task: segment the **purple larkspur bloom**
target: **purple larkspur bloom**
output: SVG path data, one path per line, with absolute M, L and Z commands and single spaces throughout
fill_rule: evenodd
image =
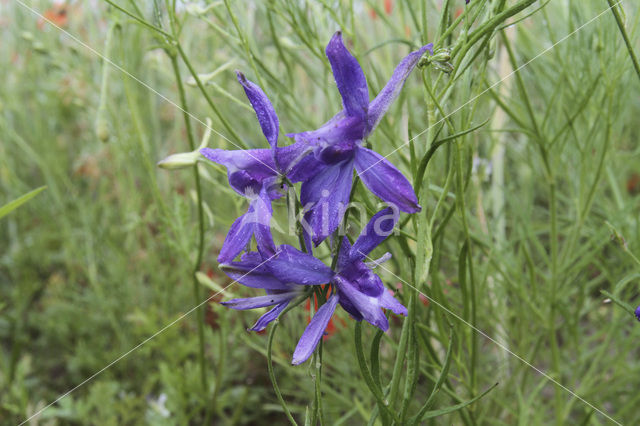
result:
M 345 236 L 340 248 L 335 271 L 310 254 L 301 251 L 289 245 L 281 245 L 273 256 L 266 260 L 259 253 L 251 252 L 244 255 L 241 261 L 221 265 L 224 272 L 233 279 L 248 287 L 263 288 L 268 292 L 267 296 L 230 300 L 222 304 L 235 309 L 249 309 L 276 305 L 272 310 L 263 315 L 252 329 L 261 330 L 278 316 L 291 300 L 302 295 L 305 286 L 331 283 L 332 294 L 324 305 L 320 307 L 304 331 L 294 352 L 292 363 L 296 365 L 306 361 L 315 349 L 327 326 L 338 304 L 356 320 L 364 320 L 384 331 L 388 331 L 389 323 L 382 309 L 389 309 L 399 315 L 407 315 L 407 310 L 385 287 L 380 278 L 373 270 L 381 261 L 365 262 L 366 256 L 391 234 L 399 216 L 399 212 L 387 207 L 373 216 L 352 246 Z M 391 256 L 388 252 L 382 259 L 382 262 Z
M 270 306 L 275 306 L 271 310 L 261 316 L 250 330 L 255 331 L 261 331 L 272 321 L 276 319 L 292 300 L 303 295 L 305 290 L 305 286 L 325 284 L 331 280 L 333 272 L 318 259 L 300 252 L 291 246 L 282 244 L 277 250 L 273 247 L 274 254 L 267 257 L 259 252 L 250 252 L 243 254 L 240 261 L 225 263 L 220 265 L 222 270 L 232 279 L 248 287 L 264 289 L 268 295 L 248 298 L 234 299 L 220 303 L 233 309 L 244 310 Z M 277 269 L 285 267 L 281 272 Z
M 364 320 L 384 331 L 388 331 L 389 323 L 382 309 L 388 309 L 399 315 L 407 316 L 407 309 L 396 299 L 392 295 L 382 282 L 379 276 L 372 271 L 380 262 L 390 258 L 390 253 L 386 253 L 379 261 L 369 262 L 363 262 L 374 249 L 391 234 L 400 214 L 391 208 L 386 208 L 373 216 L 352 246 L 345 236 L 339 250 L 337 266 L 331 281 L 333 293 L 321 308 L 316 313 L 302 335 L 293 355 L 292 364 L 296 365 L 305 361 L 311 356 L 324 332 L 338 304 L 357 321 Z
M 639 322 L 640 320 L 640 306 L 638 306 L 635 311 L 635 315 Z
M 321 162 L 318 173 L 303 183 L 301 190 L 301 200 L 304 206 L 311 206 L 305 217 L 313 231 L 313 242 L 318 245 L 339 226 L 344 209 L 349 200 L 354 168 L 370 191 L 383 200 L 408 213 L 421 211 L 417 198 L 409 181 L 396 167 L 378 153 L 363 146 L 363 142 L 376 127 L 392 103 L 398 96 L 406 80 L 424 53 L 429 50 L 432 55 L 432 44 L 427 45 L 405 57 L 399 64 L 388 82 L 373 100 L 369 101 L 369 91 L 365 75 L 357 60 L 345 47 L 340 32 L 336 32 L 326 47 L 326 51 L 343 104 L 343 110 L 318 129 L 289 135 L 314 147 L 314 156 Z
M 233 223 L 226 237 L 218 258 L 218 262 L 227 262 L 232 260 L 246 248 L 253 235 L 256 240 L 258 249 L 265 257 L 274 254 L 270 251 L 274 246 L 270 231 L 270 223 L 272 215 L 271 201 L 282 197 L 286 186 L 284 181 L 297 182 L 308 179 L 316 169 L 311 163 L 318 162 L 309 153 L 308 144 L 302 142 L 284 147 L 278 147 L 279 120 L 273 106 L 261 88 L 249 80 L 241 73 L 237 72 L 238 78 L 255 112 L 263 133 L 271 148 L 266 149 L 228 150 L 204 148 L 199 152 L 208 159 L 226 167 L 230 186 L 241 195 L 249 200 L 248 211 Z

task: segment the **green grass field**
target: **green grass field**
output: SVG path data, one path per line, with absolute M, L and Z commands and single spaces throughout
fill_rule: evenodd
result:
M 386 0 L 272 0 L 266 1 L 80 0 L 58 3 L 42 0 L 2 0 L 0 10 L 0 207 L 43 185 L 42 192 L 0 218 L 0 424 L 84 425 L 287 424 L 290 418 L 300 424 L 352 425 L 419 424 L 491 425 L 640 424 L 640 324 L 633 314 L 640 300 L 640 9 L 635 1 L 579 0 Z M 410 178 L 423 212 L 401 216 L 399 231 L 373 253 L 394 255 L 378 275 L 410 311 L 407 318 L 390 314 L 387 334 L 338 310 L 320 351 L 306 364 L 291 366 L 291 355 L 313 309 L 303 303 L 261 333 L 247 332 L 261 312 L 229 310 L 218 302 L 259 293 L 227 278 L 216 260 L 228 229 L 248 204 L 228 186 L 225 169 L 203 159 L 197 165 L 170 171 L 156 164 L 171 154 L 192 151 L 204 141 L 213 149 L 266 148 L 267 144 L 234 71 L 239 70 L 264 89 L 280 116 L 280 145 L 293 143 L 285 134 L 318 128 L 340 109 L 341 101 L 324 49 L 337 29 L 362 66 L 373 96 L 384 86 L 402 57 L 432 41 L 437 54 L 414 70 L 394 104 L 367 142 Z M 277 241 L 298 244 L 286 226 L 285 200 L 274 202 Z M 373 212 L 379 200 L 359 184 L 351 195 Z M 350 215 L 350 235 L 355 237 L 367 218 Z M 331 264 L 329 244 L 321 244 L 315 255 Z

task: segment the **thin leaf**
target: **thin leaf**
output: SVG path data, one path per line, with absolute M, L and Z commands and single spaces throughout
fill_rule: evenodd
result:
M 0 208 L 0 219 L 30 200 L 48 187 L 43 186 L 29 192 L 14 200 L 6 204 Z
M 439 391 L 448 376 L 448 373 L 451 361 L 451 357 L 453 345 L 453 337 L 454 339 L 453 329 L 451 329 L 449 340 L 448 348 L 446 353 L 444 363 L 440 375 L 437 380 L 431 393 L 427 400 L 416 416 L 414 416 L 408 423 L 413 425 L 419 423 L 423 417 L 428 411 L 427 411 L 432 405 L 435 400 L 435 396 Z
M 496 383 L 481 394 L 465 402 L 448 407 L 439 410 L 429 411 L 425 413 L 421 420 L 431 418 L 437 417 L 457 411 L 475 402 L 487 394 L 500 383 Z

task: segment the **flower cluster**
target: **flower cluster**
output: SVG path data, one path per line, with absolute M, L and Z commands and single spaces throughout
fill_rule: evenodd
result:
M 266 295 L 221 302 L 225 306 L 242 310 L 273 306 L 250 330 L 261 331 L 295 300 L 302 300 L 310 295 L 309 286 L 324 286 L 326 301 L 318 310 L 303 333 L 293 355 L 293 364 L 300 364 L 309 358 L 320 340 L 338 304 L 356 320 L 364 320 L 386 331 L 389 323 L 382 309 L 388 309 L 399 315 L 407 315 L 407 310 L 385 287 L 373 269 L 392 255 L 387 254 L 377 261 L 365 262 L 366 256 L 393 232 L 401 211 L 408 213 L 418 213 L 421 208 L 410 182 L 394 165 L 374 151 L 364 146 L 366 138 L 372 133 L 402 88 L 406 79 L 427 50 L 433 55 L 431 43 L 411 53 L 400 62 L 385 86 L 371 102 L 366 78 L 357 60 L 343 44 L 341 33 L 337 31 L 327 46 L 326 51 L 343 104 L 343 109 L 317 130 L 288 134 L 296 142 L 287 146 L 278 145 L 279 120 L 271 103 L 262 89 L 238 72 L 238 79 L 255 111 L 260 125 L 271 148 L 232 151 L 204 148 L 199 151 L 208 159 L 226 167 L 230 186 L 249 201 L 248 211 L 232 224 L 218 258 L 222 270 L 231 278 L 248 287 L 265 289 Z M 351 196 L 354 168 L 366 187 L 389 206 L 373 216 L 352 245 L 347 236 L 337 237 L 337 230 L 344 218 L 345 208 Z M 301 183 L 299 199 L 302 205 L 303 217 L 299 218 L 303 236 L 300 249 L 286 244 L 276 246 L 271 233 L 272 201 L 282 198 L 297 183 Z M 331 268 L 314 256 L 312 250 L 330 236 L 336 257 Z M 256 251 L 248 250 L 253 237 L 256 243 Z

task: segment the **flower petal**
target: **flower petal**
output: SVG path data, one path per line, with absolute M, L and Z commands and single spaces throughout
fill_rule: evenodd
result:
M 302 363 L 310 357 L 324 333 L 325 330 L 335 310 L 338 300 L 338 296 L 334 295 L 329 298 L 325 304 L 320 307 L 304 331 L 297 345 L 293 355 L 292 364 L 297 365 Z
M 252 208 L 250 205 L 248 212 L 236 219 L 228 232 L 218 257 L 218 263 L 227 263 L 231 261 L 241 252 L 246 248 L 250 241 L 254 228 L 250 220 L 246 219 L 252 215 Z
M 264 330 L 269 323 L 276 319 L 280 314 L 288 305 L 290 301 L 286 301 L 277 305 L 272 309 L 260 317 L 254 325 L 248 330 L 255 331 L 260 331 Z
M 355 308 L 364 320 L 386 332 L 389 327 L 388 321 L 381 308 L 378 297 L 369 296 L 361 292 L 349 282 L 339 275 L 335 277 L 334 281 L 339 292 L 341 304 L 343 300 Z
M 321 261 L 309 254 L 300 251 L 289 245 L 281 245 L 278 250 L 278 255 L 269 262 L 269 266 L 274 276 L 282 282 L 287 284 L 310 285 L 318 285 L 328 283 L 334 275 L 333 271 Z
M 351 262 L 350 254 L 351 248 L 351 244 L 349 240 L 346 236 L 343 236 L 342 242 L 339 250 L 337 264 L 337 270 L 339 271 L 347 267 Z
M 372 297 L 380 297 L 385 289 L 384 285 L 378 275 L 366 266 L 365 262 L 359 261 L 354 261 L 338 273 L 343 279 L 347 281 L 358 291 Z
M 323 149 L 338 144 L 352 143 L 355 141 L 363 139 L 365 128 L 365 121 L 358 117 L 346 116 L 343 110 L 319 128 L 315 130 L 304 132 L 287 134 L 287 136 L 292 137 L 299 142 L 304 142 L 313 147 L 319 149 Z
M 270 306 L 288 301 L 300 295 L 300 292 L 296 291 L 281 293 L 248 298 L 238 298 L 223 302 L 221 304 L 230 308 L 238 310 L 246 310 Z
M 270 224 L 272 216 L 271 198 L 270 200 L 266 186 L 263 186 L 259 196 L 252 200 L 251 205 L 253 226 L 254 228 L 253 232 L 256 239 L 258 250 L 265 259 L 275 254 L 275 246 L 271 232 Z
M 340 30 L 334 34 L 327 46 L 325 52 L 330 62 L 334 77 L 340 93 L 342 97 L 344 107 L 347 115 L 358 117 L 364 120 L 367 114 L 367 110 L 369 103 L 369 97 L 368 88 L 365 76 L 357 60 L 346 48 L 343 43 Z
M 410 183 L 404 175 L 392 164 L 385 158 L 373 151 L 363 147 L 356 148 L 355 161 L 355 166 L 359 176 L 363 182 L 369 189 L 373 193 L 384 201 L 395 206 L 402 211 L 409 213 L 415 213 L 421 210 L 418 200 Z
M 392 234 L 394 228 L 399 218 L 399 212 L 395 209 L 388 207 L 375 214 L 367 224 L 349 251 L 349 257 L 351 261 L 358 260 L 363 260 L 376 247 L 385 240 L 388 236 Z
M 255 193 L 259 192 L 263 182 L 267 179 L 277 175 L 277 171 L 275 165 L 272 154 L 272 150 L 268 149 L 236 150 L 231 151 L 219 149 L 203 148 L 199 152 L 211 161 L 226 167 L 229 181 L 232 188 L 241 195 L 246 196 L 247 189 L 251 189 Z
M 390 310 L 396 314 L 399 315 L 407 316 L 408 314 L 407 308 L 404 306 L 393 296 L 391 291 L 386 288 L 382 295 L 380 296 L 379 301 L 381 307 Z
M 278 149 L 278 159 L 280 168 L 290 181 L 294 183 L 307 180 L 319 172 L 325 166 L 313 155 L 314 147 L 304 140 L 300 140 L 295 143 Z
M 369 104 L 367 119 L 367 133 L 371 133 L 374 130 L 389 107 L 398 96 L 403 86 L 405 81 L 418 62 L 421 56 L 428 50 L 432 55 L 433 44 L 429 43 L 417 51 L 411 53 L 401 61 L 394 71 L 390 79 L 382 90 L 378 94 L 373 101 Z
M 353 161 L 347 160 L 327 167 L 317 175 L 302 184 L 301 191 L 301 201 L 305 209 L 310 209 L 307 215 L 309 224 L 313 231 L 313 241 L 317 247 L 324 239 L 338 228 L 348 203 L 353 175 Z
M 274 277 L 267 264 L 274 259 L 263 260 L 259 253 L 255 252 L 251 252 L 244 255 L 240 261 L 221 264 L 220 267 L 227 276 L 236 281 L 248 287 L 257 288 L 261 288 L 269 290 L 290 290 L 291 286 L 284 283 Z
M 365 263 L 366 266 L 371 269 L 374 269 L 383 263 L 387 262 L 388 260 L 392 258 L 392 254 L 390 252 L 386 252 L 384 255 L 379 258 Z
M 236 71 L 238 80 L 243 87 L 246 94 L 256 113 L 259 122 L 266 139 L 274 150 L 277 145 L 279 126 L 279 121 L 273 106 L 266 95 L 260 87 L 247 79 L 241 72 Z

